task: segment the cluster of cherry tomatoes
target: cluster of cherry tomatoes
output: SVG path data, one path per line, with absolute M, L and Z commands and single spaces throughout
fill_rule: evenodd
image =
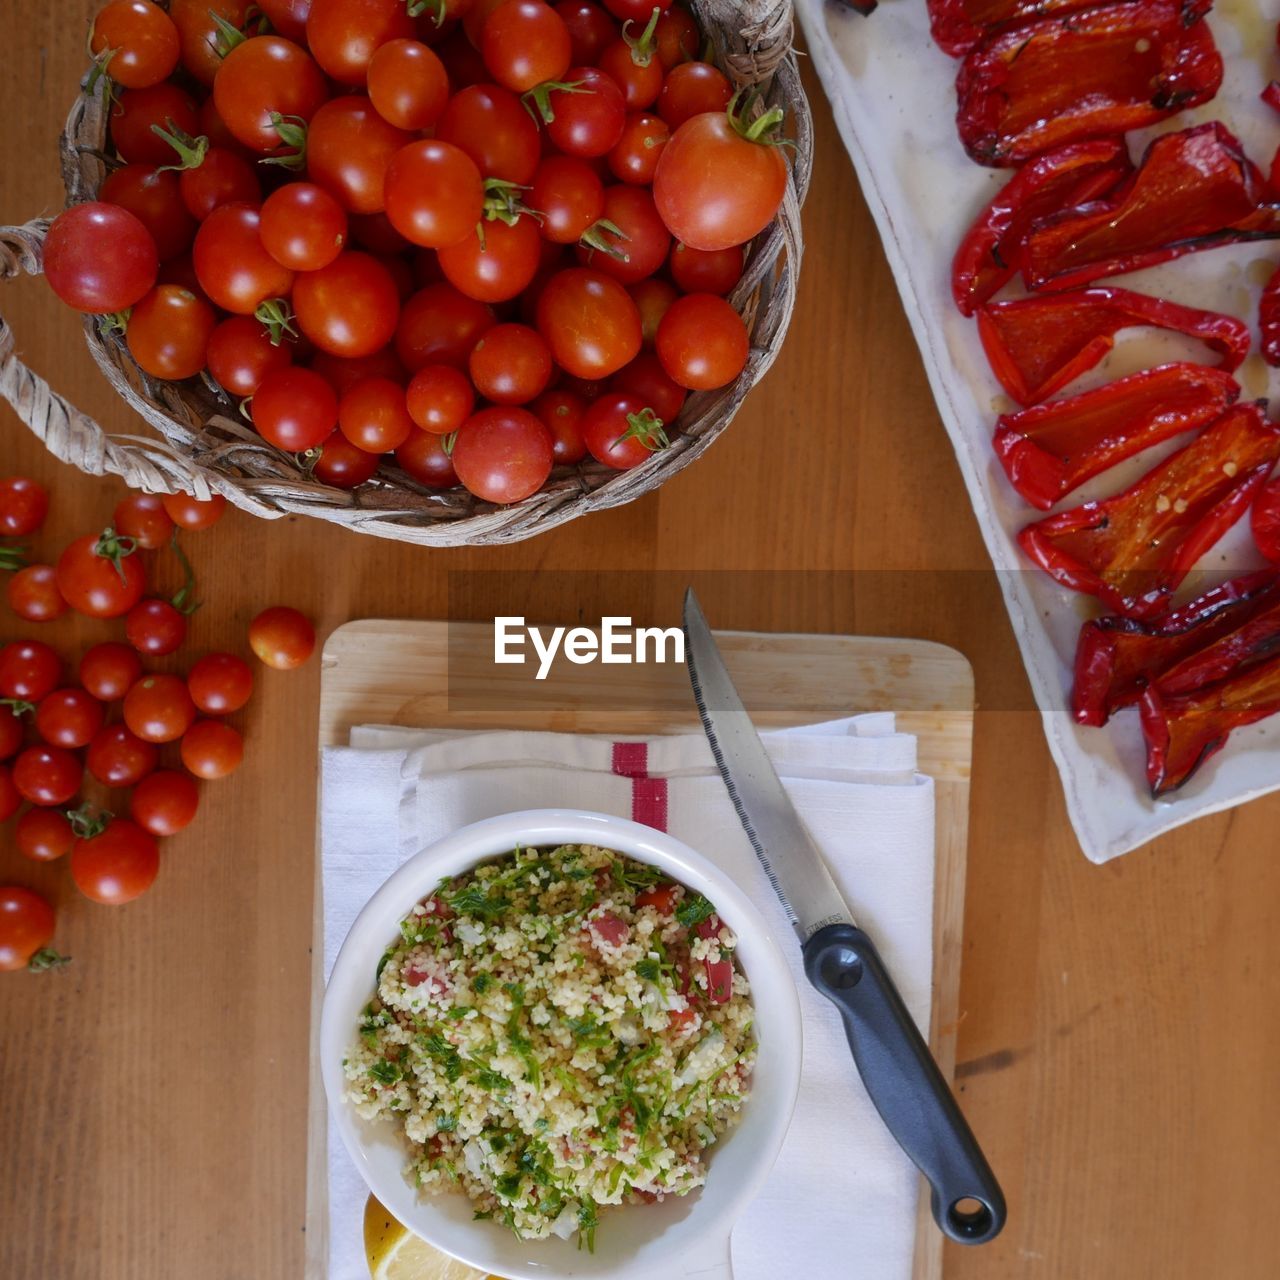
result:
M 59 298 L 119 326 L 136 363 L 155 378 L 184 379 L 205 372 L 241 404 L 265 441 L 305 458 L 320 481 L 349 490 L 369 480 L 388 454 L 408 477 L 431 489 L 461 485 L 485 501 L 510 504 L 536 493 L 556 467 L 592 457 L 617 470 L 635 467 L 669 444 L 667 429 L 690 391 L 724 387 L 746 367 L 750 344 L 744 322 L 725 299 L 743 273 L 746 245 L 774 219 L 787 187 L 780 112 L 738 99 L 722 71 L 699 55 L 703 37 L 689 10 L 658 0 L 251 0 L 113 0 L 96 16 L 90 44 L 113 98 L 108 127 L 117 158 L 95 200 L 56 218 L 45 243 L 44 270 Z
M 159 870 L 159 838 L 177 834 L 194 820 L 199 802 L 198 782 L 226 777 L 242 763 L 243 737 L 225 718 L 247 705 L 254 683 L 250 666 L 237 655 L 218 651 L 201 656 L 185 675 L 145 671 L 143 659 L 175 653 L 185 640 L 194 579 L 176 540 L 178 529 L 203 529 L 219 520 L 226 500 L 132 494 L 118 504 L 112 528 L 70 542 L 53 564 L 25 564 L 17 546 L 0 544 L 0 565 L 12 572 L 5 589 L 12 612 L 25 622 L 47 623 L 70 609 L 93 619 L 124 619 L 124 638 L 95 643 L 80 656 L 74 680 L 68 680 L 60 655 L 44 641 L 27 637 L 0 642 L 0 824 L 16 817 L 12 840 L 20 854 L 36 862 L 69 857 L 70 874 L 78 889 L 95 902 L 119 905 L 149 889 Z M 28 889 L 6 885 L 0 888 L 0 970 L 57 962 L 45 949 L 53 934 L 54 914 L 48 903 Z M 263 663 L 282 669 L 298 666 L 310 656 L 316 642 L 310 621 L 292 609 L 274 606 L 253 619 L 249 644 Z M 0 479 L 0 538 L 27 538 L 39 531 L 49 507 L 48 491 L 29 478 Z M 186 570 L 186 583 L 171 600 L 149 595 L 142 551 L 157 551 L 171 545 Z M 127 791 L 128 816 L 114 815 Z

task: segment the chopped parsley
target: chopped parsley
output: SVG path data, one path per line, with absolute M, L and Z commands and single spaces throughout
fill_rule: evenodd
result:
M 675 916 L 678 923 L 686 928 L 691 928 L 709 919 L 715 912 L 715 907 L 705 896 L 698 894 L 687 897 L 676 907 Z
M 397 1064 L 381 1058 L 370 1067 L 369 1074 L 382 1085 L 390 1086 L 401 1080 L 404 1074 L 402 1068 Z

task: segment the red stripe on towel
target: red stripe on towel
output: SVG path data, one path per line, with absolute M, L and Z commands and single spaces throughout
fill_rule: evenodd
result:
M 648 774 L 648 749 L 646 743 L 633 743 L 619 742 L 612 745 L 612 769 L 615 774 L 632 780 L 632 819 L 665 832 L 667 827 L 668 815 L 668 791 L 666 778 L 650 778 Z

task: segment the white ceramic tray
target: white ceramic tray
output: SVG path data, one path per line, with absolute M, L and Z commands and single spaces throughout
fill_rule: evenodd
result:
M 952 252 L 973 218 L 1011 173 L 981 168 L 967 158 L 955 133 L 955 62 L 932 43 L 925 0 L 884 0 L 868 19 L 831 0 L 796 0 L 809 48 L 878 228 L 995 567 L 1064 787 L 1071 820 L 1086 856 L 1099 863 L 1137 847 L 1165 830 L 1280 788 L 1280 717 L 1236 732 L 1228 746 L 1169 801 L 1152 801 L 1145 785 L 1144 750 L 1135 709 L 1120 712 L 1105 729 L 1079 728 L 1065 710 L 1076 638 L 1082 619 L 1099 612 L 1092 600 L 1063 589 L 1022 559 L 1014 537 L 1036 514 L 1013 493 L 990 447 L 996 415 L 1011 407 L 989 369 L 973 323 L 954 308 L 948 288 Z M 1130 139 L 1135 159 L 1154 134 L 1218 118 L 1230 126 L 1265 173 L 1280 140 L 1280 116 L 1257 98 L 1267 81 L 1280 76 L 1276 47 L 1280 0 L 1219 0 L 1209 20 L 1227 64 L 1223 87 L 1215 101 Z M 1232 312 L 1256 328 L 1257 295 L 1280 256 L 1280 241 L 1216 249 L 1143 272 L 1107 280 L 1196 306 Z M 1107 360 L 1069 390 L 1100 384 L 1124 373 L 1203 350 L 1181 337 L 1136 330 L 1123 334 Z M 1181 441 L 1149 451 L 1076 491 L 1062 506 L 1117 492 Z M 1203 569 L 1242 571 L 1260 564 L 1243 523 L 1202 561 Z M 1237 374 L 1245 399 L 1264 397 L 1280 387 L 1255 351 Z M 1194 594 L 1194 573 L 1179 598 Z

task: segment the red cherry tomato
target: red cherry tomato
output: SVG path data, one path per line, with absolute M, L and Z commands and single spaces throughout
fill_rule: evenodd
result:
M 314 650 L 316 639 L 313 625 L 305 615 L 288 606 L 273 606 L 259 613 L 251 622 L 249 630 L 249 643 L 257 657 L 266 665 L 278 670 L 294 669 L 307 661 Z
M 559 272 L 548 281 L 540 296 L 537 309 L 537 327 L 550 346 L 555 361 L 570 374 L 585 379 L 600 379 L 610 375 L 634 358 L 641 348 L 640 314 L 631 298 L 617 281 L 596 271 L 574 268 Z
M 349 442 L 368 453 L 379 454 L 392 451 L 402 443 L 415 428 L 407 409 L 404 387 L 391 379 L 369 378 L 358 383 L 345 393 L 339 402 L 338 413 L 339 429 Z
M 35 622 L 46 622 L 54 620 L 66 612 L 68 607 L 57 586 L 55 569 L 51 565 L 35 564 L 23 568 L 12 574 L 6 586 L 6 593 L 9 605 L 16 615 L 26 621 Z
M 166 837 L 174 835 L 186 828 L 195 818 L 199 802 L 199 792 L 196 783 L 185 774 L 174 771 L 165 770 L 152 773 L 135 788 L 130 798 L 130 818 L 144 831 L 156 837 Z
M 527 203 L 542 214 L 541 233 L 545 240 L 558 244 L 574 244 L 603 215 L 604 187 L 595 170 L 584 161 L 573 157 L 552 154 L 544 158 L 538 169 L 527 197 Z
M 194 242 L 193 261 L 201 287 L 216 306 L 237 314 L 252 315 L 263 301 L 288 295 L 293 287 L 294 272 L 280 265 L 263 247 L 260 236 L 260 212 L 248 205 L 225 204 L 214 210 L 201 225 Z
M 403 383 L 405 375 L 405 370 L 394 350 L 389 346 L 367 356 L 352 358 L 336 357 L 323 352 L 316 352 L 310 363 L 310 368 L 326 380 L 339 398 L 355 384 L 369 377 L 384 377 Z
M 11 706 L 1 706 L 0 711 L 0 760 L 7 760 L 19 751 L 24 739 L 24 725 L 19 715 Z
M 495 9 L 506 0 L 473 0 L 463 12 L 463 29 L 470 43 L 479 49 L 484 26 Z
M 198 108 L 199 120 L 198 135 L 207 137 L 212 148 L 230 150 L 239 156 L 249 154 L 247 150 L 231 132 L 217 111 L 214 99 L 210 94 Z M 222 57 L 218 57 L 218 66 L 221 67 Z
M 57 586 L 69 605 L 79 613 L 96 618 L 113 618 L 128 612 L 141 596 L 145 586 L 145 571 L 130 546 L 123 545 L 111 529 L 100 535 L 87 535 L 72 542 L 63 552 L 56 567 Z
M 574 65 L 595 65 L 602 50 L 618 38 L 618 26 L 604 9 L 588 0 L 564 0 L 554 7 L 569 32 L 571 44 L 571 60 Z
M 195 376 L 205 367 L 208 343 L 218 320 L 212 305 L 189 290 L 175 284 L 160 284 L 133 307 L 128 323 L 127 340 L 128 349 L 139 367 L 154 377 L 176 381 Z
M 109 112 L 110 137 L 119 157 L 128 163 L 169 164 L 173 157 L 171 146 L 155 129 L 176 130 L 194 137 L 201 133 L 200 115 L 193 98 L 173 83 L 163 82 L 147 88 L 124 91 Z
M 213 494 L 208 500 L 202 500 L 186 493 L 180 493 L 162 495 L 162 502 L 167 513 L 176 525 L 186 530 L 201 530 L 211 526 L 219 521 L 226 510 L 227 500 L 221 494 Z
M 746 256 L 741 245 L 713 251 L 697 250 L 677 242 L 672 249 L 669 262 L 670 275 L 681 291 L 688 293 L 708 293 L 723 296 L 731 292 L 741 278 Z
M 248 664 L 234 655 L 222 652 L 214 652 L 203 657 L 193 666 L 188 676 L 188 688 L 196 708 L 207 715 L 227 715 L 239 710 L 249 701 L 253 687 L 253 674 Z
M 177 65 L 181 50 L 178 30 L 168 14 L 149 0 L 112 0 L 95 17 L 90 36 L 90 51 L 114 82 L 128 89 L 140 89 L 155 85 L 166 79 Z
M 447 365 L 427 365 L 416 371 L 406 390 L 406 407 L 415 424 L 423 430 L 438 435 L 446 435 L 458 430 L 474 409 L 474 390 L 468 378 L 456 369 Z
M 92 838 L 78 841 L 72 851 L 70 866 L 72 878 L 83 894 L 95 902 L 108 905 L 118 905 L 134 900 L 148 889 L 155 880 L 159 867 L 159 850 L 155 837 L 127 819 L 116 819 L 111 821 L 104 832 Z
M 643 344 L 649 348 L 655 342 L 658 325 L 666 311 L 680 294 L 668 281 L 655 277 L 649 277 L 628 287 L 628 292 L 637 306 L 641 319 Z
M 117 788 L 134 786 L 155 769 L 158 758 L 156 746 L 137 737 L 123 724 L 113 724 L 102 728 L 90 744 L 86 757 L 87 768 L 92 776 L 107 787 Z
M 43 267 L 47 282 L 62 302 L 83 313 L 110 314 L 128 309 L 153 287 L 160 263 L 152 235 L 135 215 L 113 204 L 91 202 L 73 206 L 55 218 L 46 235 L 43 252 Z
M 386 211 L 395 229 L 413 243 L 432 248 L 439 248 L 456 243 L 474 234 L 483 209 L 484 195 L 480 172 L 467 153 L 446 141 L 423 140 L 404 147 L 396 154 L 387 170 L 385 184 Z
M 714 389 L 732 382 L 745 367 L 749 354 L 750 342 L 744 321 L 724 299 L 708 294 L 689 294 L 680 298 L 668 309 L 659 326 L 655 345 L 658 356 L 669 376 L 682 386 L 694 390 Z
M 126 615 L 125 631 L 128 641 L 139 653 L 154 657 L 163 656 L 177 651 L 186 639 L 187 629 L 187 618 L 170 602 L 155 597 L 139 601 Z
M 165 509 L 160 495 L 135 492 L 128 495 L 117 504 L 113 514 L 113 526 L 119 535 L 132 538 L 139 547 L 148 550 L 157 550 L 166 545 L 172 536 L 174 524 Z
M 299 328 L 316 347 L 330 354 L 349 358 L 371 355 L 387 345 L 396 332 L 400 302 L 395 282 L 385 266 L 369 255 L 355 251 L 341 253 L 328 267 L 301 275 L 294 286 L 293 301 Z
M 618 470 L 630 469 L 646 461 L 656 452 L 667 447 L 668 443 L 662 421 L 640 397 L 627 393 L 605 394 L 588 407 L 583 419 L 582 428 L 588 449 L 597 460 Z
M 282 36 L 293 41 L 304 41 L 306 34 L 306 25 L 313 0 L 258 0 L 257 6 L 266 16 L 272 28 Z
M 83 775 L 83 767 L 78 757 L 72 752 L 62 748 L 42 745 L 29 747 L 18 754 L 12 765 L 13 783 L 23 798 L 38 806 L 47 807 L 64 805 L 74 797 L 80 786 Z
M 395 347 L 400 359 L 408 370 L 416 371 L 425 365 L 441 363 L 465 369 L 472 349 L 483 333 L 495 323 L 493 311 L 489 306 L 465 296 L 450 284 L 444 282 L 427 286 L 411 297 L 403 307 L 395 338 Z
M 14 783 L 11 766 L 0 765 L 0 822 L 6 822 L 18 812 L 22 806 L 24 798 Z
M 436 123 L 447 105 L 450 94 L 449 78 L 440 57 L 426 45 L 412 39 L 397 39 L 381 45 L 373 55 L 368 68 L 367 84 L 370 101 L 383 119 L 398 129 L 416 132 L 430 127 Z
M 132 647 L 116 642 L 104 642 L 93 646 L 84 653 L 79 663 L 78 678 L 82 687 L 101 702 L 118 701 L 142 675 L 142 662 Z
M 655 32 L 655 38 L 659 60 L 665 68 L 669 70 L 680 64 L 697 58 L 702 37 L 696 21 L 688 10 L 674 4 L 660 16 Z
M 61 662 L 56 653 L 47 645 L 39 641 L 21 640 L 9 643 L 0 648 L 0 697 L 25 702 L 39 702 L 55 688 L 61 671 Z
M 541 153 L 541 142 L 538 128 L 532 116 L 515 94 L 493 84 L 477 84 L 461 90 L 450 100 L 436 127 L 436 137 L 455 146 L 468 155 L 485 178 L 496 178 L 519 185 L 528 185 L 536 171 Z
M 495 404 L 506 405 L 525 404 L 541 393 L 549 383 L 553 369 L 550 349 L 535 329 L 519 324 L 500 324 L 488 331 L 472 351 L 469 363 L 471 378 L 479 395 Z
M 263 380 L 253 398 L 250 409 L 255 427 L 267 442 L 287 452 L 302 453 L 322 443 L 337 424 L 338 402 L 333 389 L 320 375 L 308 369 L 290 367 L 268 374 Z
M 243 740 L 238 731 L 223 722 L 215 720 L 197 720 L 181 739 L 180 752 L 183 764 L 190 773 L 205 780 L 215 780 L 229 775 L 238 768 L 243 758 Z
M 329 265 L 343 249 L 347 233 L 347 218 L 343 207 L 323 188 L 309 182 L 295 182 L 277 189 L 263 203 L 260 213 L 260 237 L 267 252 L 281 265 L 293 271 L 314 271 Z
M 567 87 L 550 89 L 544 114 L 547 134 L 554 145 L 565 154 L 586 159 L 606 155 L 621 139 L 626 121 L 626 110 L 621 89 L 606 73 L 593 67 L 575 67 L 567 72 L 563 82 Z
M 502 407 L 482 410 L 471 417 L 458 433 L 450 456 L 460 482 L 471 492 L 485 501 L 501 504 L 515 503 L 532 495 L 544 484 L 554 464 L 550 432 L 536 416 L 524 409 Z
M 656 53 L 652 25 L 634 35 L 625 27 L 623 36 L 605 48 L 598 59 L 599 68 L 618 84 L 621 89 L 627 112 L 641 110 L 652 105 L 658 98 L 664 79 L 664 68 Z
M 384 212 L 349 216 L 348 223 L 352 240 L 359 246 L 377 254 L 394 254 L 403 252 L 410 247 L 408 241 L 395 230 Z
M 318 65 L 306 51 L 297 44 L 277 36 L 255 36 L 234 47 L 226 56 L 214 80 L 213 97 L 218 113 L 237 140 L 252 151 L 264 154 L 276 151 L 285 141 L 276 125 L 282 120 L 291 124 L 290 116 L 308 123 L 329 96 L 328 86 Z
M 178 740 L 196 719 L 196 709 L 184 681 L 175 675 L 155 674 L 145 676 L 130 689 L 124 700 L 123 709 L 124 721 L 130 732 L 144 741 L 157 744 Z
M 337 429 L 316 450 L 317 455 L 312 468 L 312 476 L 322 483 L 338 489 L 351 490 L 368 481 L 375 473 L 381 461 L 379 456 L 361 449 L 350 443 Z
M 423 431 L 414 433 L 395 452 L 396 463 L 411 479 L 427 488 L 435 490 L 454 488 L 459 482 L 449 456 L 445 451 L 440 436 Z
M 620 22 L 648 23 L 654 8 L 661 10 L 667 7 L 666 0 L 603 0 L 606 9 Z
M 482 28 L 479 47 L 486 65 L 496 81 L 513 92 L 523 93 L 545 82 L 562 80 L 570 65 L 571 43 L 568 28 L 556 12 L 541 0 L 507 0 L 494 9 Z
M 366 97 L 352 95 L 333 99 L 318 110 L 310 124 L 307 142 L 307 166 L 310 179 L 328 190 L 348 212 L 365 215 L 381 212 L 385 208 L 387 176 L 393 160 L 401 150 L 414 141 L 413 134 L 397 128 L 382 118 Z
M 16 886 L 0 886 L 0 971 L 14 971 L 27 968 L 33 958 L 46 947 L 53 937 L 55 924 L 54 912 L 45 899 L 27 889 Z
M 100 200 L 126 209 L 140 220 L 152 237 L 160 260 L 167 260 L 187 251 L 191 246 L 197 225 L 184 200 L 178 174 L 167 170 L 161 171 L 145 164 L 124 165 L 113 171 L 104 180 L 99 191 Z
M 53 861 L 65 856 L 71 852 L 76 839 L 71 823 L 64 814 L 55 809 L 35 807 L 28 810 L 19 819 L 14 832 L 15 843 L 20 854 L 33 861 Z
M 664 424 L 670 424 L 676 419 L 687 397 L 687 391 L 669 377 L 658 358 L 653 352 L 645 351 L 611 378 L 610 391 L 628 393 L 637 397 L 661 419 Z
M 657 103 L 657 111 L 673 132 L 687 120 L 704 113 L 722 113 L 727 109 L 733 94 L 732 85 L 724 73 L 710 63 L 699 61 L 689 61 L 671 69 L 666 76 Z
M 225 204 L 258 204 L 261 199 L 261 186 L 257 172 L 243 156 L 225 147 L 210 147 L 196 165 L 182 169 L 178 177 L 180 193 L 186 209 L 198 221 L 203 221 L 217 208 Z
M 557 388 L 543 393 L 529 405 L 530 410 L 541 420 L 551 433 L 553 448 L 553 463 L 558 466 L 574 464 L 586 456 L 587 448 L 582 432 L 582 420 L 588 403 L 574 392 Z
M 252 396 L 268 373 L 289 367 L 292 362 L 292 348 L 287 342 L 273 343 L 268 332 L 260 322 L 249 316 L 231 316 L 217 325 L 210 337 L 206 353 L 208 369 L 211 376 L 232 395 L 240 398 Z
M 414 36 L 415 27 L 403 0 L 312 0 L 306 23 L 306 40 L 312 54 L 323 70 L 335 80 L 345 85 L 364 86 L 373 54 L 386 42 Z
M 46 744 L 67 750 L 76 750 L 87 746 L 102 726 L 104 719 L 103 704 L 82 688 L 66 688 L 54 691 L 41 700 L 36 710 L 35 725 L 37 731 Z
M 224 19 L 237 30 L 244 30 L 252 0 L 171 0 L 168 12 L 179 34 L 181 65 L 202 85 L 211 86 L 222 61 L 222 35 L 214 15 Z
M 31 479 L 20 475 L 0 479 L 0 537 L 24 537 L 37 531 L 41 528 L 47 515 L 49 504 L 49 495 L 46 487 Z
M 666 261 L 672 239 L 659 214 L 647 188 L 625 185 L 617 185 L 606 189 L 603 216 L 605 222 L 617 230 L 603 233 L 600 240 L 607 241 L 609 252 L 604 252 L 591 247 L 591 239 L 577 248 L 576 255 L 580 262 L 628 286 L 655 273 Z
M 659 116 L 637 111 L 628 116 L 620 139 L 609 153 L 608 160 L 610 171 L 621 181 L 633 185 L 646 186 L 652 183 L 661 154 L 670 137 L 670 131 L 666 123 Z
M 500 221 L 486 221 L 480 231 L 473 228 L 472 234 L 456 243 L 440 248 L 437 253 L 439 264 L 446 278 L 464 295 L 482 302 L 495 303 L 513 298 L 528 286 L 538 269 L 541 249 L 541 238 L 537 222 L 532 216 L 521 215 L 511 224 Z

